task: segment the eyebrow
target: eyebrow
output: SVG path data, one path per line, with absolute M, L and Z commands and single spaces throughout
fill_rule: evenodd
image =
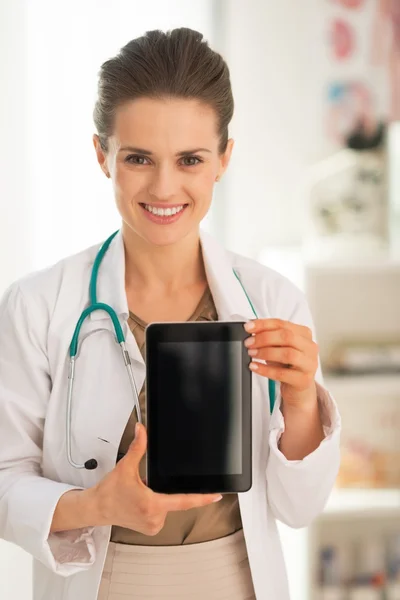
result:
M 149 155 L 150 157 L 154 153 L 146 149 L 130 146 L 124 146 L 118 151 L 122 152 L 126 151 L 138 154 L 145 155 Z M 194 148 L 196 149 L 191 149 L 183 151 L 176 153 L 176 156 L 182 157 L 183 156 L 192 155 L 201 152 L 206 152 L 211 153 L 211 150 L 204 148 Z

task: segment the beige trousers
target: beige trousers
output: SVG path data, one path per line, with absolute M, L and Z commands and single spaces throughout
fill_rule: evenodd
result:
M 99 600 L 255 600 L 254 592 L 243 532 L 243 529 L 231 535 L 220 539 L 197 544 L 176 546 L 134 546 L 110 542 L 98 596 Z

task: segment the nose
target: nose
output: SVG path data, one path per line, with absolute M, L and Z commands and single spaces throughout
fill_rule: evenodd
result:
M 171 199 L 177 194 L 179 187 L 179 176 L 173 169 L 173 168 L 167 165 L 160 165 L 152 173 L 148 188 L 149 194 L 159 200 L 164 201 Z

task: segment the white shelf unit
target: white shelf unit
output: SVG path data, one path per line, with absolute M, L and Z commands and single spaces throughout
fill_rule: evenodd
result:
M 321 538 L 321 534 L 326 527 L 352 526 L 354 533 L 358 533 L 368 521 L 369 531 L 378 530 L 388 531 L 396 523 L 400 530 L 400 490 L 386 489 L 382 490 L 360 489 L 354 490 L 346 489 L 335 489 L 332 494 L 323 512 L 310 527 L 299 530 L 293 530 L 279 523 L 279 529 L 283 546 L 289 580 L 291 600 L 318 600 L 318 590 L 315 579 L 318 558 L 317 553 Z
M 323 363 L 335 342 L 359 340 L 400 340 L 400 245 L 391 251 L 347 253 L 341 256 L 312 260 L 303 247 L 266 247 L 259 257 L 260 262 L 284 274 L 306 294 L 313 318 Z M 373 525 L 382 521 L 400 524 L 400 489 L 335 489 L 330 498 L 324 511 L 308 529 L 294 530 L 279 524 L 289 580 L 291 600 L 316 600 L 314 576 L 317 547 L 321 531 L 330 524 L 352 526 L 352 522 L 361 523 L 367 518 Z M 360 406 L 377 404 L 387 402 L 386 406 L 400 405 L 400 374 L 386 375 L 361 375 L 331 376 L 325 371 L 324 383 L 338 402 L 340 411 L 342 402 L 345 426 L 349 416 L 356 417 Z M 352 416 L 350 402 L 354 399 L 357 405 Z M 316 252 L 312 256 L 317 257 L 324 254 Z M 369 424 L 365 418 L 362 426 Z
M 324 381 L 325 387 L 331 391 L 332 395 L 339 398 L 344 394 L 357 394 L 358 396 L 365 393 L 369 395 L 379 395 L 379 397 L 393 395 L 398 395 L 400 399 L 400 372 L 399 374 L 381 375 L 363 375 L 325 376 Z
M 352 530 L 356 536 L 368 525 L 369 532 L 388 532 L 396 526 L 400 532 L 400 489 L 373 489 L 367 488 L 353 489 L 335 488 L 332 493 L 322 514 L 306 529 L 294 530 L 279 524 L 279 529 L 282 541 L 289 580 L 291 600 L 320 600 L 316 583 L 318 548 L 327 530 L 341 529 Z M 376 397 L 378 402 L 397 395 L 400 403 L 400 375 L 384 375 L 376 376 L 368 375 L 366 376 L 325 376 L 325 385 L 336 399 L 340 407 L 340 399 L 351 397 Z
M 380 516 L 383 512 L 400 510 L 400 490 L 396 489 L 335 489 L 332 493 L 322 516 L 323 519 L 348 518 L 353 518 L 366 515 L 366 514 Z

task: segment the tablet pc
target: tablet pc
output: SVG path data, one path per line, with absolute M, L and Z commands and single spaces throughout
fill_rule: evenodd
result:
M 252 375 L 249 369 L 250 358 L 243 342 L 248 335 L 244 329 L 242 322 L 183 322 L 179 323 L 153 323 L 146 328 L 146 403 L 148 442 L 147 457 L 147 485 L 156 492 L 169 493 L 237 493 L 249 490 L 252 484 L 252 466 L 251 405 Z

